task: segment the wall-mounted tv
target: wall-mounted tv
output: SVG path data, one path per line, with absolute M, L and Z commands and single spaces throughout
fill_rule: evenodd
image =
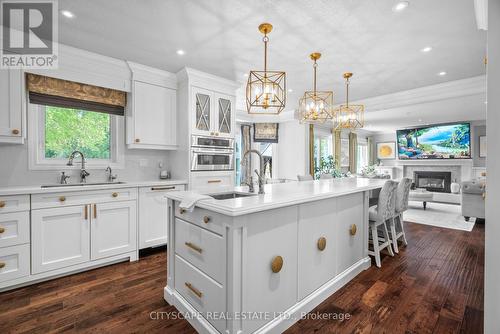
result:
M 470 131 L 470 123 L 456 123 L 452 124 L 441 124 L 409 129 L 397 130 L 398 154 L 399 159 L 404 160 L 435 159 L 464 159 L 471 158 Z

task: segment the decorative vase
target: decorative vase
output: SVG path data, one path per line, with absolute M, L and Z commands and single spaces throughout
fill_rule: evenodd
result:
M 450 188 L 451 188 L 451 192 L 454 194 L 458 194 L 460 191 L 460 184 L 459 184 L 455 182 L 452 182 Z

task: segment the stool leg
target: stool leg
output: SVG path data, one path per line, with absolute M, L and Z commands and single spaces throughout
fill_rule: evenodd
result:
M 373 243 L 374 253 L 376 265 L 379 269 L 381 266 L 380 250 L 379 246 L 378 233 L 377 228 L 374 224 L 373 226 L 372 224 L 371 229 Z
M 392 247 L 392 241 L 389 234 L 386 223 L 384 221 L 383 227 L 383 231 L 384 237 L 386 241 L 387 243 L 388 241 L 388 251 L 390 256 L 394 256 L 394 253 Z
M 425 201 L 424 200 L 423 205 L 424 210 L 426 210 L 427 206 L 427 202 Z
M 390 221 L 389 226 L 390 224 L 390 229 L 392 240 L 392 244 L 394 248 L 394 252 L 397 253 L 399 253 L 398 245 L 398 241 L 396 229 L 396 223 L 394 218 L 393 217 Z
M 403 215 L 401 212 L 399 216 L 399 221 L 402 234 L 402 241 L 405 246 L 409 245 L 408 244 L 406 237 L 404 228 Z

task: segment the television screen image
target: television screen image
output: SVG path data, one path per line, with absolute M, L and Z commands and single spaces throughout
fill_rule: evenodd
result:
M 460 123 L 458 124 L 450 124 L 436 125 L 418 128 L 399 130 L 397 131 L 398 153 L 399 159 L 462 159 L 471 158 L 470 139 L 470 123 Z

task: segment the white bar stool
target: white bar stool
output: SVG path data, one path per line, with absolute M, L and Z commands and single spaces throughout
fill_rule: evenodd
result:
M 394 219 L 389 220 L 389 229 L 391 233 L 391 238 L 393 246 L 395 253 L 399 253 L 398 241 L 401 237 L 404 246 L 408 245 L 406 238 L 403 225 L 403 212 L 408 209 L 408 205 L 410 189 L 412 180 L 408 178 L 403 178 L 399 183 L 396 192 L 396 196 L 395 215 Z

